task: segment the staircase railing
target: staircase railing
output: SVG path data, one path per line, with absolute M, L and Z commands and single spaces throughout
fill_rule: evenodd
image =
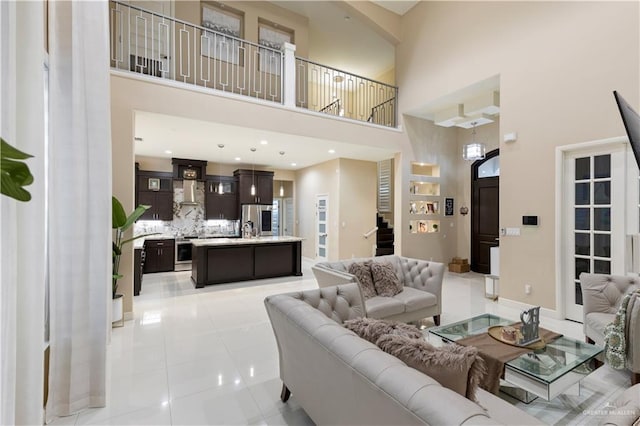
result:
M 280 103 L 283 101 L 283 53 L 279 50 L 257 44 L 214 30 L 162 15 L 146 9 L 112 0 L 110 4 L 111 54 L 111 67 L 218 90 Z
M 397 87 L 363 77 L 341 70 L 316 63 L 296 56 L 296 106 L 315 111 L 324 112 L 325 108 L 339 98 L 341 109 L 340 116 L 361 121 L 368 121 L 390 127 L 395 127 L 396 121 L 395 117 L 397 92 Z M 373 120 L 369 120 L 372 114 L 372 110 L 377 107 L 384 112 L 384 120 L 381 114 L 376 114 Z M 393 119 L 388 115 L 393 113 Z
M 372 123 L 379 124 L 391 127 L 395 127 L 396 119 L 396 106 L 395 97 L 383 102 L 375 106 L 371 109 L 371 113 L 367 121 Z
M 318 111 L 324 113 L 325 113 L 333 115 L 341 115 L 340 101 L 339 98 L 323 108 Z

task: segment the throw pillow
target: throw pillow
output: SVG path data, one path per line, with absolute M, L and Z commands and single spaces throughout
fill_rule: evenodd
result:
M 409 366 L 422 372 L 433 378 L 443 386 L 448 388 L 477 403 L 476 392 L 481 381 L 487 372 L 484 362 L 478 354 L 478 349 L 474 347 L 469 347 L 453 344 L 448 344 L 441 347 L 435 347 L 423 339 L 412 339 L 404 336 L 394 335 L 384 335 L 377 340 L 377 345 L 386 352 L 400 359 Z
M 415 326 L 403 323 L 392 321 L 369 318 L 355 318 L 357 319 L 348 320 L 344 322 L 345 327 L 354 332 L 360 337 L 374 344 L 375 344 L 380 337 L 384 335 L 400 335 L 415 339 L 419 339 L 423 338 L 422 332 Z
M 394 266 L 387 262 L 372 262 L 370 268 L 376 292 L 379 296 L 391 297 L 403 291 L 403 286 L 395 272 Z
M 359 286 L 362 292 L 365 299 L 377 296 L 372 277 L 370 269 L 371 261 L 367 261 L 365 262 L 355 262 L 349 265 L 348 272 L 356 277 L 358 281 Z

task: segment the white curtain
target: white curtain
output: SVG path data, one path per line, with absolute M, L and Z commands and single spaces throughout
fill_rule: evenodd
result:
M 49 221 L 51 340 L 50 393 L 46 417 L 67 415 L 87 407 L 105 406 L 106 400 L 106 368 L 107 340 L 110 327 L 108 309 L 111 305 L 111 158 L 108 3 L 104 1 L 49 1 L 50 122 L 51 136 L 49 160 Z
M 45 203 L 44 82 L 44 57 L 43 4 L 36 2 L 1 2 L 0 3 L 0 129 L 2 138 L 19 149 L 35 156 L 27 161 L 35 182 L 27 188 L 33 199 L 25 204 L 0 195 L 0 277 L 0 424 L 42 424 L 43 412 L 44 304 L 45 286 Z

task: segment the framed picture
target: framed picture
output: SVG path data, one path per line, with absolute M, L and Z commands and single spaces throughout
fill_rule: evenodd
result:
M 452 198 L 445 198 L 445 216 L 453 216 L 454 214 L 454 199 Z
M 228 7 L 222 8 L 213 3 L 202 3 L 202 26 L 213 31 L 211 32 L 203 32 L 201 40 L 201 54 L 210 58 L 224 61 L 241 66 L 245 59 L 240 57 L 240 50 L 242 43 L 238 39 L 242 37 L 242 31 L 243 17 L 242 12 L 236 11 Z
M 160 187 L 160 179 L 158 178 L 149 178 L 148 181 L 148 189 L 152 191 L 159 191 Z
M 259 35 L 259 43 L 260 45 L 281 51 L 285 43 L 293 43 L 294 35 L 294 31 L 278 24 L 261 19 L 259 19 L 258 31 Z M 281 54 L 269 49 L 260 49 L 260 55 L 259 70 L 276 75 L 280 75 L 281 69 Z

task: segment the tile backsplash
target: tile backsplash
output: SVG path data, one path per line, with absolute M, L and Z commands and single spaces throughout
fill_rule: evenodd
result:
M 174 187 L 173 208 L 173 221 L 138 221 L 134 226 L 134 235 L 159 232 L 166 235 L 183 236 L 235 236 L 239 235 L 239 221 L 223 220 L 206 220 L 204 207 L 205 205 L 205 193 L 204 182 L 197 182 L 196 187 L 196 197 L 197 205 L 184 205 L 179 204 L 183 201 L 183 181 L 177 180 L 173 182 Z

